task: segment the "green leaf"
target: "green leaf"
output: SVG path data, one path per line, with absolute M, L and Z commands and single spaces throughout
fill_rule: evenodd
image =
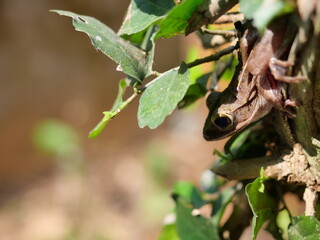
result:
M 197 78 L 195 83 L 190 85 L 184 97 L 179 103 L 178 107 L 180 108 L 184 108 L 190 105 L 200 98 L 204 97 L 207 92 L 206 86 L 208 81 L 212 74 L 213 73 L 208 73 L 201 76 L 198 79 Z
M 158 239 L 159 240 L 180 240 L 180 239 L 177 233 L 176 224 L 174 223 L 172 224 L 167 224 L 163 226 L 162 230 Z
M 57 120 L 51 119 L 47 119 L 38 124 L 34 130 L 32 137 L 35 145 L 37 147 L 44 152 L 50 154 L 59 155 L 64 154 L 72 150 L 76 149 L 79 143 L 79 139 L 74 129 L 65 123 Z
M 123 96 L 128 85 L 128 82 L 124 79 L 123 79 L 119 81 L 119 83 L 118 94 L 114 103 L 110 111 L 107 111 L 103 112 L 104 116 L 102 120 L 96 125 L 94 129 L 90 131 L 89 136 L 89 138 L 94 138 L 98 136 L 113 117 L 114 117 L 129 103 L 124 102 L 123 100 Z
M 152 129 L 156 128 L 164 121 L 165 117 L 172 113 L 173 111 L 184 96 L 187 90 L 189 83 L 189 71 L 187 65 L 183 62 L 179 68 L 172 69 L 160 75 L 160 76 L 153 80 L 152 84 L 149 85 L 143 93 L 140 99 L 139 107 L 138 112 L 138 121 L 141 128 L 147 126 Z
M 203 1 L 204 0 L 185 0 L 171 10 L 166 17 L 160 22 L 159 27 L 160 25 L 160 30 L 157 35 L 156 39 L 163 37 L 168 38 L 179 34 L 183 34 L 185 31 L 188 25 L 188 21 L 192 14 L 196 9 Z
M 154 51 L 154 47 L 147 53 L 136 47 L 131 44 L 130 42 L 126 41 L 120 37 L 111 29 L 96 19 L 88 16 L 79 15 L 71 12 L 58 10 L 52 10 L 52 12 L 55 12 L 61 15 L 67 16 L 73 18 L 73 24 L 76 30 L 85 33 L 89 36 L 94 47 L 102 52 L 113 60 L 120 65 L 122 71 L 126 74 L 137 79 L 142 80 L 151 74 L 153 61 Z
M 288 231 L 289 239 L 292 240 L 318 240 L 320 235 L 320 223 L 317 219 L 317 218 L 309 216 L 296 216 L 298 217 L 293 217 L 292 220 L 291 224 L 289 227 Z
M 173 192 L 175 194 L 183 197 L 196 208 L 199 208 L 205 204 L 207 203 L 202 199 L 202 198 L 198 190 L 192 183 L 188 182 L 179 182 L 175 184 Z
M 248 184 L 245 189 L 246 190 L 246 194 L 248 198 L 249 204 L 251 208 L 254 215 L 253 218 L 252 225 L 253 231 L 252 235 L 252 239 L 255 240 L 259 231 L 264 223 L 269 220 L 273 218 L 275 219 L 275 216 L 277 209 L 276 205 L 272 197 L 271 197 L 265 192 L 261 192 L 262 189 L 264 189 L 264 185 L 263 180 L 265 179 L 258 178 L 253 182 Z
M 240 0 L 240 10 L 245 14 L 246 18 L 251 18 L 254 20 L 254 24 L 258 29 L 261 33 L 267 25 L 276 17 L 293 11 L 294 9 L 293 4 L 292 6 L 292 1 L 286 0 L 276 0 L 272 1 L 264 0 Z
M 111 109 L 111 111 L 115 111 L 116 110 L 122 105 L 124 101 L 123 102 L 123 97 L 125 93 L 125 91 L 128 86 L 128 84 L 126 80 L 125 79 L 121 79 L 119 82 L 118 91 L 118 93 L 115 101 Z
M 184 201 L 184 198 L 178 197 L 176 204 L 176 211 L 177 217 L 176 224 L 179 237 L 183 240 L 218 240 L 220 239 L 217 232 L 215 230 L 213 225 L 210 220 L 201 216 L 192 216 L 192 206 Z
M 244 145 L 252 131 L 252 128 L 248 128 L 243 131 L 242 131 L 237 134 L 232 136 L 227 142 L 224 147 L 224 150 L 226 154 L 230 153 L 233 155 L 237 155 L 238 150 Z
M 261 125 L 261 121 L 252 124 L 247 128 L 232 136 L 225 145 L 224 150 L 226 154 L 231 156 L 231 160 L 234 159 L 241 159 L 256 158 L 260 157 L 265 156 L 267 149 L 265 145 L 265 141 L 270 141 L 270 139 L 274 139 L 275 134 L 274 130 L 265 128 Z
M 118 33 L 120 35 L 124 34 L 129 35 L 142 31 L 155 22 L 160 19 L 164 17 L 169 10 L 175 6 L 174 1 L 172 0 L 132 0 L 129 7 L 124 21 Z

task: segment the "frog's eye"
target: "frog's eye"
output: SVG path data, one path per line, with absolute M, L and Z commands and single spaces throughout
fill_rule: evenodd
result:
M 212 116 L 211 120 L 214 125 L 221 130 L 226 130 L 230 129 L 233 125 L 234 124 L 234 120 L 232 116 L 227 114 L 217 114 L 213 116 Z

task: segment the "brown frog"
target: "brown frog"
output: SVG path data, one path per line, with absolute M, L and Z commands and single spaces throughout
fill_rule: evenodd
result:
M 282 90 L 282 82 L 298 82 L 305 78 L 299 77 L 293 77 L 285 75 L 287 68 L 293 64 L 279 59 L 286 57 L 293 40 L 293 38 L 286 37 L 286 42 L 282 42 L 286 34 L 296 35 L 291 27 L 287 27 L 290 17 L 282 17 L 272 23 L 265 31 L 262 37 L 258 38 L 257 30 L 250 25 L 239 38 L 240 40 L 239 62 L 234 75 L 227 89 L 218 95 L 212 92 L 207 99 L 207 105 L 210 111 L 205 123 L 203 134 L 204 138 L 209 141 L 222 139 L 238 132 L 253 122 L 258 120 L 270 112 L 273 107 L 286 112 L 292 117 L 292 112 L 288 106 L 295 106 L 294 102 L 284 97 Z

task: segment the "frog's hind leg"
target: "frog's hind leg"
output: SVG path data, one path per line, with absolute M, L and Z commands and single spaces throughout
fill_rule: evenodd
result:
M 286 99 L 282 91 L 283 91 L 283 87 L 281 82 L 275 80 L 271 72 L 267 71 L 264 75 L 261 75 L 256 78 L 256 85 L 260 94 L 271 104 L 277 109 L 286 113 L 287 116 L 291 118 L 295 116 L 295 111 L 294 107 L 298 106 L 297 105 L 296 102 L 290 99 Z
M 274 57 L 273 56 L 270 60 L 269 64 L 269 68 L 274 78 L 279 81 L 290 83 L 299 83 L 300 81 L 307 80 L 305 77 L 301 76 L 290 76 L 286 75 L 286 72 L 288 68 L 293 66 L 294 65 L 292 62 L 286 61 L 281 60 Z

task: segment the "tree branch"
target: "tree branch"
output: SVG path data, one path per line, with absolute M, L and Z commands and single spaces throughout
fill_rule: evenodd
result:
M 187 64 L 188 68 L 191 68 L 201 64 L 213 61 L 217 61 L 218 60 L 223 56 L 231 53 L 236 49 L 239 47 L 237 43 L 236 45 L 232 45 L 216 53 L 206 57 L 199 59 L 196 60 Z
M 295 144 L 292 151 L 284 150 L 280 156 L 269 156 L 258 158 L 236 160 L 222 164 L 217 163 L 217 164 L 213 166 L 212 171 L 230 180 L 238 180 L 249 179 L 259 177 L 259 173 L 262 166 L 265 169 L 264 174 L 268 177 L 279 180 L 285 180 L 289 183 L 296 183 L 305 185 L 314 191 L 320 192 L 320 180 L 317 176 L 311 169 L 306 156 L 300 144 Z
M 308 216 L 316 216 L 316 208 L 318 197 L 318 193 L 312 189 L 311 189 L 307 187 L 305 190 L 303 197 L 304 200 L 306 204 L 305 211 L 305 215 Z
M 201 4 L 193 14 L 189 20 L 188 22 L 188 26 L 186 30 L 186 35 L 187 35 L 196 30 L 202 26 L 207 24 L 212 23 L 229 10 L 238 3 L 238 0 L 207 0 L 202 4 Z

